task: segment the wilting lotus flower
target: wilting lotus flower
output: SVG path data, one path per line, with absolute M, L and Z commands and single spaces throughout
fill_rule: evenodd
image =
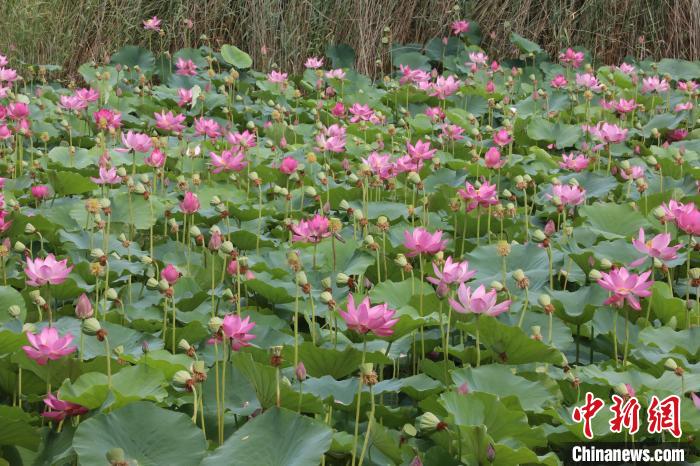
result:
M 64 282 L 73 268 L 73 266 L 67 267 L 67 258 L 57 262 L 53 254 L 48 254 L 44 260 L 38 257 L 32 259 L 27 257 L 26 265 L 24 271 L 28 278 L 26 284 L 39 287 L 47 284 L 58 285 Z
M 228 315 L 224 317 L 221 328 L 225 337 L 230 340 L 232 350 L 237 351 L 246 346 L 250 346 L 249 342 L 255 338 L 255 335 L 247 333 L 254 328 L 256 324 L 254 322 L 250 322 L 250 317 L 246 317 L 243 319 L 237 315 Z
M 64 337 L 60 337 L 55 327 L 44 327 L 39 334 L 35 334 L 28 332 L 26 335 L 31 346 L 23 346 L 22 348 L 25 352 L 27 356 L 35 361 L 40 365 L 45 365 L 50 360 L 57 360 L 74 352 L 78 348 L 70 345 L 73 340 L 73 335 L 67 332 Z
M 349 329 L 355 331 L 360 334 L 364 334 L 371 332 L 378 336 L 389 336 L 393 334 L 392 328 L 398 321 L 398 319 L 392 319 L 396 311 L 389 309 L 387 303 L 371 306 L 369 297 L 365 297 L 360 304 L 356 308 L 353 295 L 349 294 L 348 299 L 347 312 L 339 311 L 339 313 L 346 323 Z
M 168 264 L 161 272 L 161 278 L 167 281 L 170 286 L 174 285 L 178 281 L 181 276 L 181 274 L 172 264 Z
M 622 267 L 618 269 L 614 269 L 609 273 L 601 272 L 602 278 L 597 282 L 601 287 L 612 292 L 612 296 L 605 301 L 606 304 L 621 308 L 626 301 L 634 310 L 641 310 L 638 298 L 651 296 L 649 289 L 653 284 L 653 280 L 647 281 L 648 277 L 652 274 L 650 270 L 639 275 L 629 272 L 626 268 Z
M 457 291 L 458 301 L 451 298 L 449 300 L 451 306 L 457 313 L 468 313 L 483 314 L 495 317 L 504 312 L 508 311 L 511 301 L 507 300 L 497 305 L 497 294 L 496 290 L 485 291 L 484 285 L 480 285 L 477 289 L 473 291 L 462 282 Z
M 310 220 L 302 220 L 296 225 L 292 225 L 293 241 L 300 242 L 318 243 L 324 238 L 328 237 L 332 234 L 329 230 L 329 222 L 328 218 L 317 214 Z
M 404 246 L 409 250 L 408 257 L 412 257 L 421 254 L 434 254 L 444 249 L 447 243 L 447 240 L 442 240 L 442 231 L 438 229 L 435 233 L 431 233 L 421 227 L 417 227 L 411 233 L 407 230 L 404 231 Z
M 196 194 L 188 191 L 185 194 L 183 199 L 179 205 L 182 212 L 186 214 L 193 214 L 198 211 L 200 207 L 200 203 Z
M 152 139 L 146 134 L 134 132 L 130 130 L 125 134 L 122 133 L 122 144 L 126 147 L 116 149 L 117 151 L 122 152 L 134 151 L 137 152 L 145 153 L 149 152 L 152 146 Z
M 636 250 L 648 256 L 648 257 L 657 258 L 663 261 L 674 260 L 677 256 L 677 251 L 682 247 L 682 243 L 672 247 L 669 247 L 671 239 L 671 234 L 667 233 L 659 234 L 647 242 L 645 238 L 644 228 L 640 228 L 638 238 L 633 239 L 632 243 Z M 643 263 L 646 257 L 642 257 L 629 265 L 635 267 Z
M 453 262 L 451 255 L 445 261 L 441 271 L 435 262 L 433 262 L 433 267 L 436 278 L 431 277 L 427 277 L 428 281 L 436 285 L 445 284 L 463 283 L 471 279 L 477 272 L 469 269 L 469 264 L 467 261 L 457 262 Z
M 232 153 L 234 152 L 226 150 L 221 153 L 221 157 L 214 152 L 210 152 L 210 157 L 212 164 L 215 168 L 211 173 L 217 174 L 223 171 L 241 171 L 247 164 L 244 153 L 240 152 Z
M 42 412 L 41 416 L 57 422 L 61 421 L 68 417 L 79 416 L 89 412 L 88 408 L 78 404 L 60 400 L 54 395 L 49 392 L 43 400 L 45 404 L 51 410 Z
M 289 175 L 293 173 L 298 167 L 298 162 L 292 157 L 285 157 L 280 165 L 279 170 L 283 173 Z

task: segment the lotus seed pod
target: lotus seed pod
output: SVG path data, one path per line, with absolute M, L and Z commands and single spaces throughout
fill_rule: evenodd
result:
M 397 254 L 397 255 L 394 261 L 399 267 L 405 267 L 408 263 L 408 261 L 405 255 L 403 254 Z
M 186 339 L 181 339 L 178 343 L 178 348 L 186 352 L 190 350 L 191 348 L 191 346 Z
M 540 242 L 542 242 L 547 239 L 547 237 L 543 231 L 539 229 L 538 229 L 533 232 L 532 237 L 535 241 Z
M 23 253 L 26 249 L 26 247 L 23 242 L 17 241 L 16 241 L 14 245 L 14 250 L 19 253 Z
M 92 317 L 87 319 L 83 320 L 82 325 L 82 330 L 85 334 L 90 336 L 95 335 L 101 330 L 101 324 L 96 318 Z
M 105 291 L 105 296 L 108 300 L 113 301 L 117 300 L 118 299 L 118 295 L 117 291 L 113 288 L 108 288 L 106 292 Z
M 551 305 L 551 297 L 547 294 L 540 294 L 538 298 L 538 303 L 543 307 Z
M 163 279 L 161 279 L 158 283 L 158 288 L 162 291 L 167 291 L 170 287 L 170 285 L 167 280 Z
M 417 418 L 418 424 L 418 430 L 423 433 L 427 433 L 434 432 L 437 428 L 440 422 L 439 418 L 431 412 L 425 412 Z
M 215 334 L 220 330 L 223 323 L 222 319 L 218 317 L 211 317 L 208 323 L 208 327 L 211 332 Z
M 179 370 L 174 374 L 173 379 L 173 385 L 179 388 L 183 388 L 187 386 L 191 382 L 192 378 L 191 374 L 185 370 Z
M 491 282 L 489 286 L 498 292 L 502 291 L 504 289 L 504 285 L 499 281 L 495 281 L 495 280 Z
M 21 313 L 21 308 L 17 305 L 12 305 L 8 307 L 8 313 L 12 318 L 16 319 L 20 317 Z
M 295 277 L 296 283 L 300 286 L 304 286 L 308 284 L 308 280 L 306 275 L 304 271 L 300 271 L 296 273 Z
M 671 371 L 676 371 L 678 368 L 676 361 L 670 358 L 669 358 L 665 360 L 664 366 L 665 368 Z
M 25 224 L 24 233 L 30 235 L 36 233 L 36 228 L 30 223 Z
M 600 267 L 604 270 L 610 270 L 612 267 L 612 262 L 606 258 L 602 258 L 600 262 Z
M 91 250 L 90 255 L 92 258 L 97 259 L 102 257 L 106 255 L 105 254 L 103 250 L 99 248 L 95 248 Z
M 154 289 L 158 287 L 159 285 L 159 281 L 152 277 L 148 279 L 146 284 L 148 288 Z
M 588 275 L 590 279 L 590 280 L 595 281 L 601 280 L 602 278 L 602 273 L 596 269 L 591 269 L 591 270 Z
M 227 240 L 222 243 L 220 248 L 219 250 L 223 253 L 227 255 L 234 251 L 234 247 L 232 242 Z

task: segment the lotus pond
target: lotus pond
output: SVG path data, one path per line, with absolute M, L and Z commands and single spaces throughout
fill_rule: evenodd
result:
M 353 50 L 346 46 L 329 46 L 325 57 L 307 59 L 304 75 L 255 72 L 249 55 L 235 47 L 184 49 L 171 55 L 130 45 L 101 63 L 86 63 L 70 84 L 51 80 L 51 68 L 19 66 L 19 58 L 0 56 L 0 167 L 2 171 L 0 267 L 0 465 L 473 465 L 562 464 L 571 445 L 587 441 L 583 423 L 574 421 L 589 392 L 607 403 L 590 424 L 596 442 L 677 442 L 697 462 L 700 422 L 700 210 L 700 130 L 698 126 L 700 63 L 669 59 L 594 66 L 585 50 L 569 49 L 551 59 L 534 43 L 513 33 L 520 58 L 498 62 L 484 55 L 475 30 L 456 22 L 451 37 L 392 49 L 393 73 L 376 81 L 352 70 Z M 639 400 L 642 426 L 636 433 L 610 427 L 612 397 Z M 678 400 L 676 428 L 647 429 L 655 397 Z

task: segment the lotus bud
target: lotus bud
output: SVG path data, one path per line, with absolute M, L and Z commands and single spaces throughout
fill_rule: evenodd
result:
M 84 292 L 78 299 L 75 310 L 76 317 L 80 319 L 86 319 L 92 317 L 94 313 L 94 310 L 92 304 L 89 299 Z
M 303 362 L 300 361 L 296 367 L 295 369 L 295 373 L 297 380 L 301 382 L 302 381 L 306 380 L 307 376 L 307 372 Z

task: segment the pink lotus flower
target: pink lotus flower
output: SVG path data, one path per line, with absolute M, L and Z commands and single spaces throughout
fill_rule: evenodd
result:
M 429 107 L 425 110 L 425 114 L 434 122 L 444 120 L 445 116 L 445 114 L 441 108 L 436 106 L 437 107 Z
M 226 137 L 229 142 L 232 146 L 235 151 L 244 151 L 251 148 L 256 147 L 257 143 L 256 138 L 256 134 L 246 130 L 241 133 L 228 133 Z
M 33 185 L 30 190 L 32 197 L 38 200 L 47 199 L 50 195 L 50 191 L 48 185 Z
M 117 175 L 117 167 L 108 168 L 102 164 L 99 169 L 99 177 L 91 177 L 91 180 L 95 183 L 99 185 L 112 184 L 118 184 L 122 181 L 121 177 Z
M 161 20 L 155 16 L 153 16 L 153 17 L 143 21 L 143 26 L 145 30 L 160 31 Z
M 287 175 L 292 174 L 296 170 L 298 166 L 298 162 L 292 157 L 285 157 L 280 165 L 279 170 L 283 173 Z
M 443 140 L 448 141 L 458 141 L 464 139 L 463 132 L 464 134 L 464 129 L 459 126 L 450 124 L 446 124 L 442 126 L 442 130 L 440 136 Z
M 200 203 L 196 194 L 189 191 L 185 193 L 184 198 L 179 205 L 181 211 L 186 214 L 193 214 L 198 211 L 200 207 Z
M 593 127 L 587 126 L 584 129 L 588 131 L 592 135 L 604 143 L 615 144 L 624 142 L 627 137 L 628 132 L 628 128 L 622 128 L 616 125 L 605 122 L 600 122 L 598 125 Z
M 488 56 L 484 53 L 479 51 L 480 52 L 471 52 L 468 54 L 470 61 L 468 64 L 475 65 L 487 65 L 488 60 Z
M 92 317 L 94 313 L 94 309 L 92 304 L 86 294 L 82 293 L 78 299 L 76 304 L 75 311 L 76 316 L 80 319 L 86 319 Z
M 597 92 L 601 91 L 602 87 L 598 80 L 595 76 L 590 73 L 586 73 L 580 74 L 576 73 L 576 84 L 581 87 L 588 89 L 594 92 Z
M 494 134 L 493 139 L 494 143 L 499 146 L 503 147 L 509 144 L 513 141 L 512 137 L 506 129 L 500 129 Z
M 310 220 L 301 220 L 297 225 L 292 225 L 293 241 L 298 242 L 319 243 L 324 238 L 328 237 L 332 234 L 329 230 L 329 222 L 328 218 L 317 214 Z
M 274 83 L 280 84 L 284 83 L 287 79 L 288 78 L 288 74 L 286 73 L 275 71 L 274 70 L 267 74 L 267 78 L 269 82 Z
M 400 71 L 402 75 L 399 79 L 399 83 L 402 85 L 407 84 L 417 84 L 427 82 L 430 78 L 430 74 L 420 69 L 412 69 L 407 65 L 400 64 Z
M 662 79 L 657 76 L 649 76 L 651 77 L 644 78 L 642 82 L 642 93 L 647 93 L 654 92 L 661 93 L 669 91 L 670 86 L 666 80 Z
M 626 302 L 635 310 L 641 310 L 638 298 L 651 296 L 649 289 L 653 284 L 653 280 L 647 281 L 647 279 L 651 274 L 650 270 L 639 275 L 630 273 L 626 268 L 622 267 L 618 269 L 614 269 L 609 273 L 601 272 L 602 278 L 598 280 L 598 284 L 605 289 L 612 292 L 614 294 L 603 303 L 622 308 Z
M 152 139 L 146 134 L 134 132 L 130 130 L 125 134 L 122 133 L 122 144 L 126 147 L 115 149 L 120 152 L 127 152 L 132 151 L 144 153 L 149 152 L 152 146 Z
M 663 202 L 661 206 L 664 212 L 663 220 L 668 222 L 669 221 L 675 222 L 679 216 L 691 212 L 695 208 L 693 203 L 684 204 L 672 199 L 668 203 L 664 203 Z
M 10 83 L 16 81 L 19 77 L 19 76 L 16 71 L 16 70 L 9 68 L 0 68 L 0 82 L 6 82 Z
M 80 88 L 75 91 L 75 96 L 80 99 L 87 103 L 96 102 L 99 98 L 99 92 L 92 88 Z
M 212 165 L 216 168 L 211 173 L 217 174 L 223 171 L 241 171 L 247 164 L 245 156 L 242 152 L 236 152 L 235 154 L 231 151 L 224 150 L 220 156 L 213 152 L 210 152 L 210 157 Z
M 33 259 L 27 258 L 26 264 L 24 271 L 28 278 L 26 284 L 39 287 L 47 284 L 58 285 L 64 282 L 73 268 L 73 266 L 67 267 L 67 259 L 58 262 L 53 254 L 48 254 L 44 260 L 38 257 Z
M 11 119 L 16 120 L 21 120 L 26 119 L 29 115 L 29 109 L 28 105 L 22 102 L 13 102 L 7 105 L 7 112 Z
M 687 209 L 679 213 L 676 217 L 676 226 L 687 234 L 693 236 L 700 236 L 700 211 L 695 205 L 691 203 L 691 209 Z
M 323 128 L 319 134 L 315 138 L 318 146 L 323 151 L 327 151 L 337 153 L 341 153 L 345 151 L 346 137 L 346 129 L 337 124 L 334 124 L 327 128 Z
M 483 314 L 495 317 L 509 310 L 511 301 L 507 300 L 497 305 L 497 294 L 496 290 L 485 291 L 484 285 L 480 285 L 477 289 L 473 291 L 462 282 L 457 291 L 458 301 L 449 297 L 449 303 L 454 310 L 459 313 L 468 313 Z
M 368 158 L 362 158 L 362 160 L 370 169 L 373 173 L 383 179 L 387 179 L 391 178 L 395 175 L 394 170 L 394 166 L 391 161 L 391 158 L 389 154 L 380 154 L 376 152 L 372 152 Z
M 121 113 L 113 111 L 109 109 L 105 109 L 103 108 L 93 113 L 93 118 L 98 129 L 103 130 L 117 130 L 121 125 Z
M 42 416 L 56 422 L 60 422 L 69 417 L 79 416 L 89 412 L 88 408 L 78 404 L 60 400 L 54 395 L 50 393 L 46 395 L 43 401 L 50 411 L 45 411 L 40 414 Z
M 185 60 L 181 57 L 177 59 L 175 64 L 176 68 L 176 73 L 174 74 L 185 76 L 196 76 L 197 72 L 197 67 L 194 62 L 190 59 Z
M 305 67 L 309 69 L 317 69 L 322 67 L 323 65 L 323 58 L 311 57 L 309 57 L 305 62 Z
M 215 139 L 221 136 L 221 131 L 220 126 L 215 120 L 202 117 L 194 119 L 194 125 L 195 133 L 200 136 L 204 136 L 205 135 L 211 139 Z
M 1 54 L 0 55 L 0 67 L 5 67 L 9 62 L 6 56 Z
M 696 408 L 700 410 L 700 396 L 696 395 L 695 393 L 691 392 L 691 398 Z
M 161 278 L 168 282 L 168 284 L 172 286 L 178 281 L 181 276 L 181 274 L 172 264 L 168 264 L 161 272 Z
M 159 113 L 154 113 L 154 117 L 156 121 L 156 127 L 164 131 L 171 131 L 176 133 L 180 133 L 186 127 L 182 124 L 185 120 L 185 115 L 181 114 L 175 115 L 170 111 L 166 113 L 164 109 Z
M 574 152 L 570 154 L 562 154 L 562 162 L 559 162 L 560 168 L 572 170 L 576 172 L 580 172 L 588 168 L 590 160 L 582 154 L 575 155 Z
M 683 102 L 685 103 L 680 103 L 675 105 L 674 110 L 674 112 L 679 112 L 693 110 L 694 106 L 692 102 Z
M 582 204 L 585 200 L 586 196 L 586 190 L 577 185 L 576 186 L 566 185 L 554 185 L 552 188 L 552 195 L 547 195 L 547 199 L 552 199 L 555 197 L 559 199 L 564 206 L 574 206 Z
M 389 310 L 387 303 L 371 306 L 369 297 L 365 297 L 360 304 L 356 307 L 353 295 L 349 293 L 348 298 L 347 312 L 339 311 L 340 315 L 346 323 L 348 328 L 360 334 L 365 334 L 372 331 L 376 336 L 384 337 L 392 335 L 393 331 L 392 327 L 398 322 L 398 319 L 394 319 L 395 310 Z
M 486 151 L 484 158 L 486 167 L 493 169 L 498 169 L 502 168 L 505 164 L 505 160 L 501 158 L 500 150 L 496 147 L 491 147 Z
M 430 142 L 424 142 L 419 140 L 413 145 L 409 143 L 411 142 L 407 142 L 407 151 L 410 156 L 414 159 L 429 160 L 433 158 L 437 150 L 438 149 L 431 149 Z
M 428 281 L 436 285 L 444 284 L 463 283 L 473 278 L 477 271 L 469 270 L 469 264 L 467 261 L 459 262 L 453 262 L 451 255 L 445 261 L 441 271 L 435 262 L 433 262 L 433 268 L 436 278 L 431 277 L 427 277 Z
M 626 180 L 634 180 L 644 178 L 645 172 L 645 167 L 637 165 L 633 165 L 626 169 L 622 169 L 620 172 L 621 177 Z
M 249 332 L 257 325 L 253 322 L 250 322 L 250 316 L 243 318 L 242 320 L 240 316 L 231 314 L 224 317 L 221 328 L 224 336 L 230 340 L 232 351 L 239 351 L 242 347 L 251 346 L 249 342 L 257 337 Z
M 345 108 L 344 104 L 341 102 L 336 102 L 336 104 L 332 107 L 331 112 L 332 115 L 338 118 L 345 116 L 346 109 Z
M 167 158 L 166 154 L 158 149 L 154 149 L 149 156 L 144 159 L 144 163 L 149 166 L 156 168 L 160 168 L 164 166 Z
M 442 76 L 438 76 L 435 82 L 432 86 L 432 89 L 429 95 L 436 97 L 441 100 L 444 100 L 458 91 L 462 83 L 460 80 L 451 75 L 447 77 Z
M 635 67 L 632 65 L 626 63 L 622 63 L 618 68 L 620 72 L 621 72 L 628 75 L 632 75 L 635 71 Z
M 353 116 L 350 120 L 350 122 L 355 123 L 361 121 L 370 121 L 374 115 L 374 111 L 367 105 L 356 103 L 350 107 L 349 111 Z
M 79 111 L 85 109 L 87 106 L 87 102 L 74 95 L 67 96 L 63 95 L 59 97 L 60 106 L 67 110 Z
M 678 89 L 691 93 L 695 91 L 699 88 L 700 88 L 700 85 L 694 81 L 690 80 L 692 81 L 682 81 L 678 83 Z
M 325 75 L 327 79 L 335 79 L 344 80 L 346 77 L 346 73 L 341 69 L 332 69 L 334 70 L 327 71 Z
M 178 91 L 179 100 L 177 104 L 177 105 L 181 107 L 189 104 L 192 102 L 193 94 L 191 90 L 182 88 L 179 88 Z
M 632 243 L 636 250 L 644 254 L 649 257 L 656 258 L 665 261 L 674 260 L 677 256 L 677 252 L 682 246 L 682 244 L 670 247 L 669 246 L 671 239 L 671 233 L 658 234 L 652 239 L 648 241 L 645 240 L 645 234 L 643 228 L 640 228 L 638 238 L 633 239 Z M 643 257 L 629 264 L 632 268 L 642 264 L 647 257 Z
M 558 74 L 550 81 L 550 85 L 554 88 L 559 89 L 565 88 L 568 84 L 568 82 L 563 74 Z
M 465 189 L 460 189 L 458 192 L 459 196 L 467 202 L 466 208 L 470 212 L 480 206 L 486 208 L 490 205 L 494 205 L 498 203 L 497 194 L 497 187 L 495 184 L 491 184 L 484 180 L 477 190 L 471 183 L 465 181 Z
M 421 227 L 416 227 L 411 233 L 407 230 L 404 231 L 404 246 L 409 250 L 408 257 L 412 257 L 421 254 L 434 254 L 444 249 L 448 240 L 442 240 L 442 230 L 437 230 L 434 234 Z
M 28 333 L 26 335 L 30 345 L 21 346 L 27 356 L 35 361 L 40 365 L 46 365 L 49 360 L 57 360 L 74 352 L 78 348 L 70 345 L 74 338 L 72 334 L 66 333 L 64 337 L 60 337 L 55 327 L 44 327 L 38 334 Z
M 467 33 L 469 31 L 470 25 L 468 21 L 464 20 L 456 20 L 458 21 L 454 21 L 451 25 L 452 33 L 455 35 L 459 35 Z
M 575 68 L 579 68 L 582 63 L 584 59 L 584 52 L 577 52 L 570 48 L 569 48 L 563 53 L 559 53 L 559 59 L 562 64 L 566 66 L 572 66 Z
M 620 99 L 614 103 L 613 101 L 613 106 L 617 112 L 622 114 L 629 113 L 633 111 L 637 108 L 637 104 L 634 99 L 624 100 L 626 99 Z

